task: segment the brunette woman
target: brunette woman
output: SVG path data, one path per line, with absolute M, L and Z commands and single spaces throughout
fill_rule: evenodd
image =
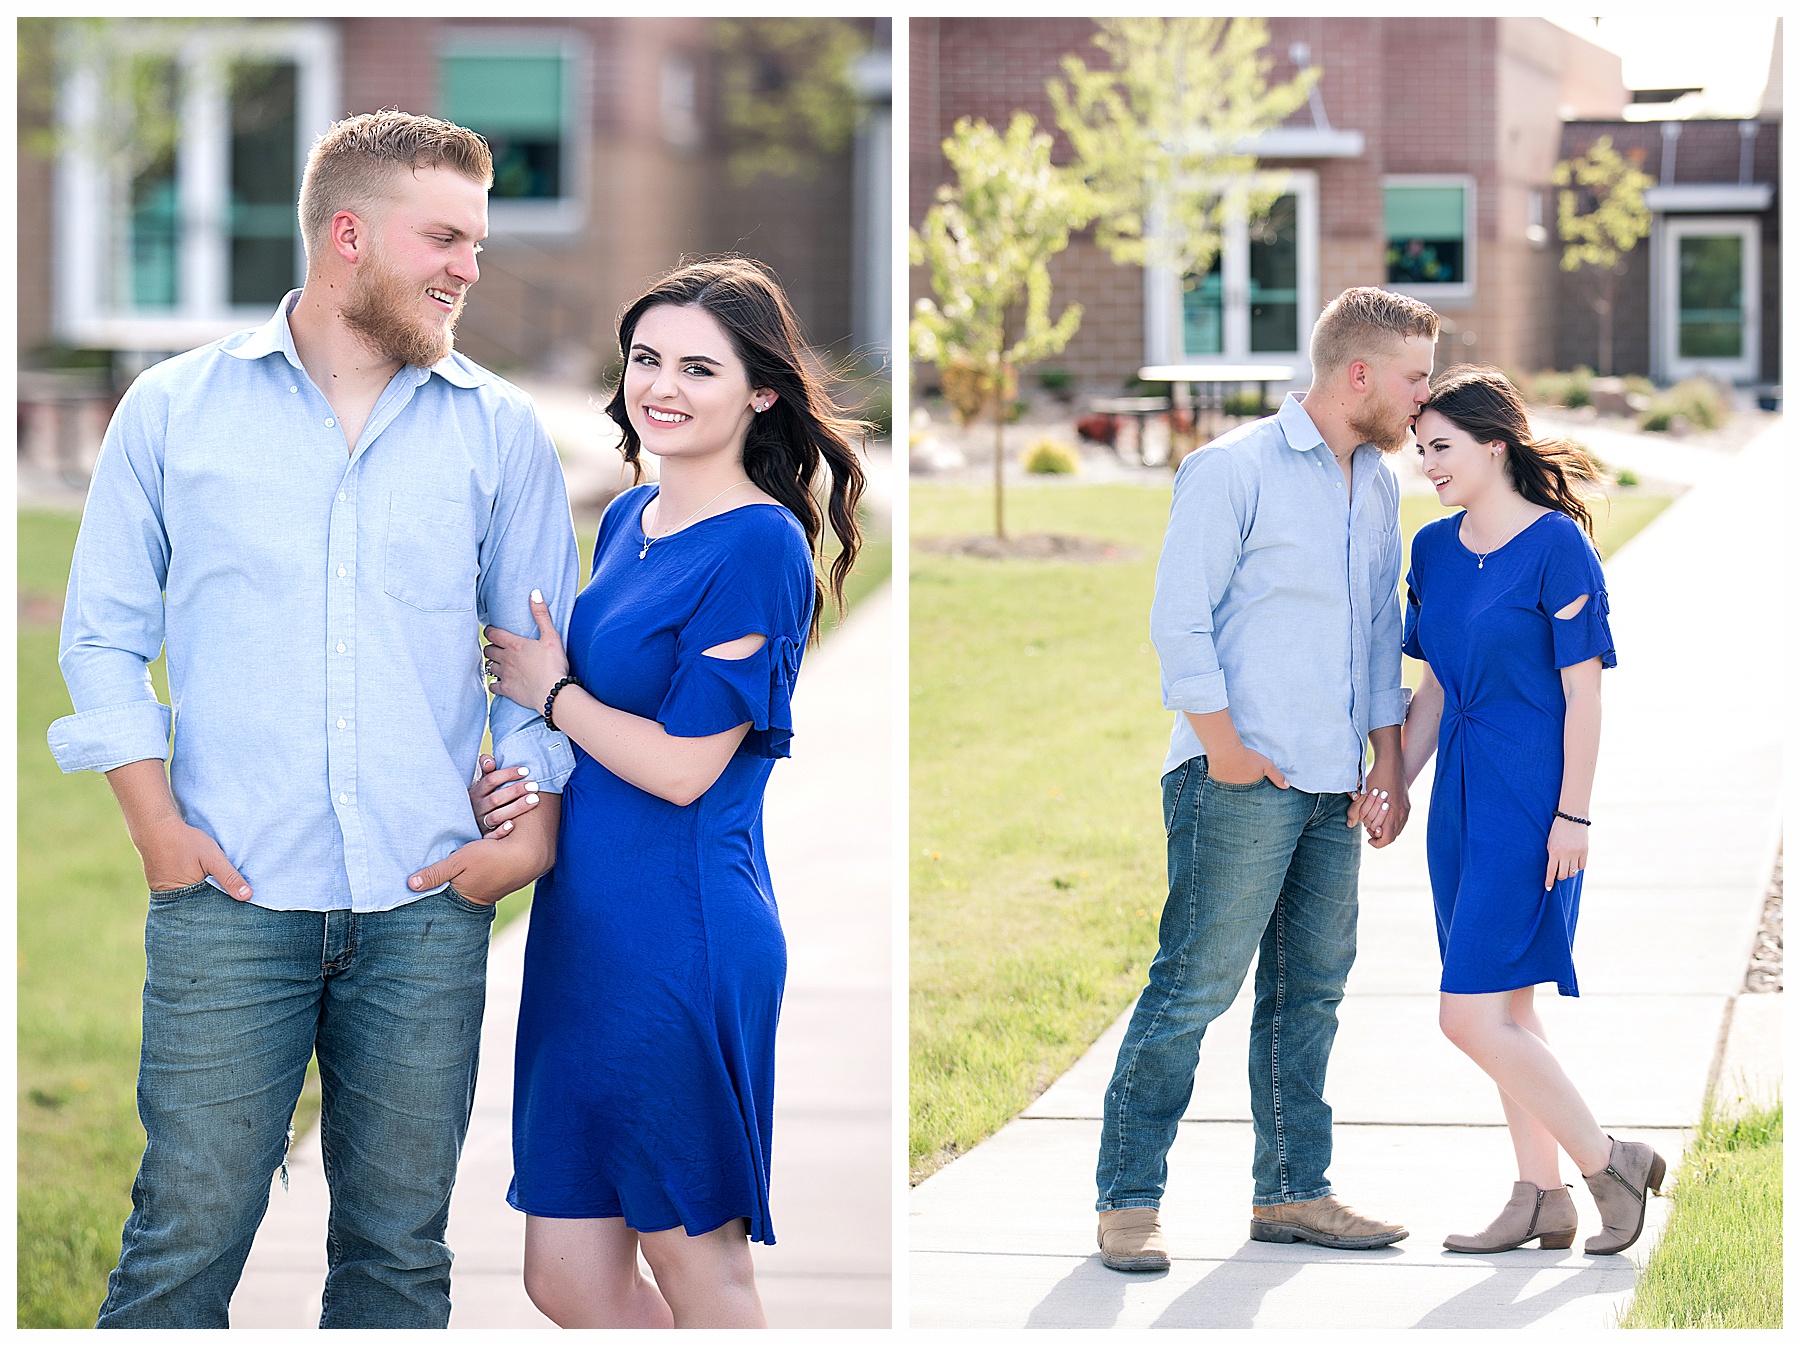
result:
M 574 742 L 576 764 L 563 796 L 556 867 L 537 884 L 526 954 L 516 1060 L 513 1205 L 526 1213 L 525 1286 L 539 1308 L 562 1326 L 762 1326 L 747 1240 L 774 1242 L 768 1203 L 775 1035 L 787 956 L 763 849 L 760 805 L 774 759 L 789 755 L 789 702 L 808 635 L 816 635 L 826 587 L 816 576 L 826 516 L 840 548 L 827 573 L 837 602 L 860 545 L 855 512 L 864 477 L 849 440 L 862 427 L 840 417 L 809 363 L 799 324 L 772 274 L 742 257 L 680 266 L 625 310 L 618 329 L 625 374 L 608 407 L 635 471 L 643 450 L 658 457 L 660 477 L 620 495 L 602 517 L 590 583 L 575 602 L 566 649 L 540 603 L 536 640 L 489 628 L 488 666 L 496 692 L 540 711 Z M 526 802 L 496 771 L 477 785 L 477 811 L 486 826 L 503 828 Z M 830 488 L 823 512 L 813 493 L 823 461 Z M 655 1282 L 637 1272 L 641 1249 Z
M 1576 444 L 1533 439 L 1521 399 L 1499 371 L 1464 366 L 1441 375 L 1414 428 L 1426 472 L 1441 499 L 1463 511 L 1421 527 L 1413 542 L 1403 649 L 1428 665 L 1403 727 L 1403 756 L 1408 784 L 1437 752 L 1426 844 L 1442 961 L 1440 1027 L 1498 1085 L 1519 1168 L 1510 1201 L 1485 1231 L 1444 1241 L 1457 1252 L 1499 1252 L 1535 1240 L 1541 1248 L 1568 1248 L 1576 1232 L 1576 1209 L 1559 1173 L 1559 1148 L 1576 1161 L 1605 1226 L 1585 1243 L 1587 1253 L 1620 1253 L 1639 1238 L 1647 1190 L 1660 1191 L 1665 1161 L 1648 1145 L 1608 1137 L 1552 1054 L 1532 1002 L 1536 985 L 1553 982 L 1562 995 L 1578 994 L 1572 951 L 1591 820 L 1590 798 L 1599 745 L 1601 669 L 1615 665 L 1604 580 L 1582 491 L 1598 474 L 1596 464 Z

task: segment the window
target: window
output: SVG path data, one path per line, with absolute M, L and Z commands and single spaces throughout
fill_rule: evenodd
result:
M 1223 230 L 1222 245 L 1207 272 L 1179 286 L 1167 271 L 1157 270 L 1147 282 L 1146 349 L 1148 363 L 1231 362 L 1260 357 L 1304 358 L 1310 327 L 1317 315 L 1318 222 L 1316 173 L 1291 169 L 1266 178 L 1280 191 L 1268 213 L 1257 219 L 1228 219 Z
M 544 55 L 446 56 L 442 63 L 442 85 L 446 119 L 479 132 L 488 142 L 494 158 L 493 200 L 551 200 L 563 196 L 564 166 L 568 148 L 564 120 L 565 74 L 560 53 Z
M 1473 181 L 1466 178 L 1389 177 L 1383 183 L 1386 248 L 1386 283 L 1401 289 L 1439 295 L 1472 293 L 1472 214 Z
M 568 232 L 581 227 L 585 142 L 579 96 L 585 49 L 573 35 L 500 29 L 458 29 L 439 53 L 439 115 L 482 134 L 494 157 L 494 183 L 489 199 L 490 227 L 496 230 Z
M 303 283 L 304 259 L 296 213 L 300 169 L 311 142 L 328 125 L 336 102 L 337 58 L 335 33 L 328 24 L 227 22 L 140 29 L 129 37 L 130 45 L 70 74 L 61 109 L 67 144 L 58 161 L 55 253 L 58 335 L 72 345 L 147 351 L 182 350 L 262 321 L 285 293 Z M 110 91 L 120 86 L 138 90 L 127 106 Z

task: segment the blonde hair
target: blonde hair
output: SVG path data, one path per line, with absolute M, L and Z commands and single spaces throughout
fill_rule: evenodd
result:
M 1439 317 L 1429 306 L 1408 296 L 1376 287 L 1355 287 L 1347 289 L 1325 307 L 1312 332 L 1309 355 L 1315 379 L 1343 368 L 1355 360 L 1367 360 L 1387 352 L 1390 346 L 1409 336 L 1424 336 L 1435 342 L 1439 332 Z
M 366 211 L 373 202 L 390 198 L 396 171 L 446 166 L 487 187 L 493 183 L 493 161 L 487 142 L 477 133 L 447 121 L 388 109 L 352 116 L 335 123 L 314 143 L 304 170 L 298 205 L 303 241 L 310 258 L 316 240 L 323 237 L 333 216 L 340 210 Z

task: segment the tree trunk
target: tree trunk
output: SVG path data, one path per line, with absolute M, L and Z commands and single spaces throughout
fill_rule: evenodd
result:
M 1003 508 L 1003 465 L 1004 461 L 1003 438 L 1005 421 L 1004 376 L 1004 365 L 1002 367 L 993 400 L 995 431 L 994 456 L 994 515 L 996 536 L 1002 540 L 1006 538 Z
M 1614 320 L 1618 288 L 1618 272 L 1612 268 L 1604 272 L 1601 284 L 1602 294 L 1596 306 L 1599 321 L 1598 332 L 1597 372 L 1602 376 L 1611 376 L 1613 372 L 1614 344 Z

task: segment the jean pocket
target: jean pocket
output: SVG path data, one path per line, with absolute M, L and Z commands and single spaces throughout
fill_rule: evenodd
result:
M 1205 783 L 1217 790 L 1229 792 L 1248 792 L 1256 790 L 1266 783 L 1268 779 L 1265 775 L 1250 782 L 1237 783 L 1224 781 L 1209 775 L 1205 778 Z
M 482 903 L 476 902 L 455 891 L 453 887 L 446 886 L 441 895 L 452 905 L 467 912 L 485 914 L 491 918 L 496 911 L 497 903 Z
M 169 903 L 200 894 L 212 886 L 204 879 L 197 883 L 173 890 L 149 890 L 149 900 L 155 903 Z
M 476 606 L 477 564 L 467 505 L 461 502 L 437 497 L 395 493 L 390 499 L 383 582 L 386 594 L 418 610 L 434 612 L 472 612 Z
M 1165 838 L 1172 836 L 1185 794 L 1189 776 L 1194 766 L 1195 759 L 1190 759 L 1163 777 L 1164 794 Z

